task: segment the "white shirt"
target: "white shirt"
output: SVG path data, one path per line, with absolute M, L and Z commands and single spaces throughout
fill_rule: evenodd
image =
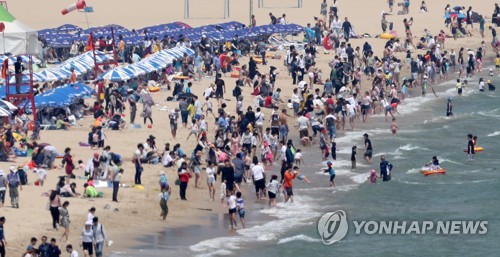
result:
M 93 222 L 94 215 L 93 214 L 89 212 L 87 216 L 87 221 Z
M 75 250 L 73 250 L 70 255 L 70 257 L 79 257 L 78 252 Z
M 300 99 L 299 96 L 295 95 L 297 94 L 292 94 L 292 98 L 291 99 L 292 103 L 300 103 Z
M 302 91 L 307 83 L 306 82 L 302 80 L 302 82 L 301 80 L 298 84 L 299 89 Z
M 310 123 L 308 119 L 308 118 L 304 117 L 306 116 L 302 116 L 297 119 L 297 124 L 300 130 L 305 129 L 307 129 L 308 128 Z
M 485 89 L 485 85 L 484 81 L 481 81 L 479 84 L 479 90 L 484 90 Z
M 195 113 L 198 115 L 204 114 L 203 113 L 202 106 L 203 106 L 199 100 L 196 100 L 194 104 L 195 109 L 196 109 Z
M 264 171 L 263 167 L 259 165 L 254 165 L 251 170 L 255 181 L 259 180 L 264 179 Z
M 280 150 L 280 152 L 282 160 L 285 160 L 286 162 L 286 151 L 287 147 L 284 145 L 283 145 Z
M 215 178 L 214 173 L 215 175 L 215 169 L 213 168 L 207 167 L 206 169 L 207 177 L 211 178 Z
M 255 114 L 256 119 L 255 123 L 259 125 L 262 125 L 264 120 L 265 115 L 261 112 L 259 112 Z
M 45 169 L 36 169 L 36 173 L 39 179 L 40 180 L 44 180 L 46 177 L 47 173 Z
M 295 152 L 294 159 L 298 160 L 302 159 L 302 154 L 299 152 L 297 152 L 296 154 Z
M 171 163 L 174 159 L 170 156 L 171 155 L 167 153 L 165 154 L 164 155 L 164 156 L 162 160 L 162 164 L 165 166 L 166 166 Z
M 207 98 L 205 97 L 210 97 L 213 91 L 212 87 L 207 88 L 204 92 L 204 97 Z
M 228 198 L 227 204 L 228 202 L 228 208 L 231 209 L 235 209 L 236 207 L 236 196 L 232 195 Z

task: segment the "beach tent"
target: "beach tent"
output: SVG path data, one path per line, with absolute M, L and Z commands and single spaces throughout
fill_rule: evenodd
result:
M 47 91 L 41 94 L 35 96 L 35 104 L 37 109 L 48 108 L 62 108 L 70 105 L 77 102 L 80 99 L 88 97 L 94 94 L 94 90 L 86 85 L 84 84 L 67 84 Z M 31 104 L 27 102 L 27 108 L 31 108 Z
M 37 35 L 37 31 L 29 27 L 19 21 L 2 6 L 0 6 L 0 22 L 3 22 L 5 25 L 5 29 L 3 33 L 0 33 L 0 53 L 10 53 L 14 55 L 27 54 L 33 54 L 37 55 L 39 51 Z

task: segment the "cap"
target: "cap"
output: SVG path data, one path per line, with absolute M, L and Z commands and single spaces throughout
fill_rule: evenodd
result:
M 267 147 L 269 145 L 267 141 L 264 141 L 263 145 Z
M 95 158 L 99 157 L 99 153 L 95 152 L 97 153 L 94 153 L 93 157 L 94 155 L 94 159 Z
M 12 166 L 9 166 L 9 170 L 13 172 L 16 171 L 16 167 L 14 165 L 10 165 Z
M 159 175 L 165 175 L 165 172 L 163 171 L 161 171 L 160 170 Z
M 332 162 L 331 161 L 327 161 L 326 164 L 327 166 L 331 166 L 332 164 Z
M 88 226 L 86 225 L 91 226 L 92 225 L 92 221 L 86 221 L 85 225 Z
M 149 135 L 149 138 L 152 139 L 156 139 L 156 137 L 152 135 Z
M 320 132 L 325 133 L 328 131 L 324 129 Z

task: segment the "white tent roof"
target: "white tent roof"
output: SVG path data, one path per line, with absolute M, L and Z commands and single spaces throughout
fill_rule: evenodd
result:
M 38 36 L 36 31 L 28 26 L 17 20 L 2 6 L 0 6 L 0 22 L 4 22 L 5 28 L 4 33 L 0 33 L 0 54 L 6 53 L 10 53 L 14 55 L 31 54 L 38 55 L 39 51 L 38 42 Z

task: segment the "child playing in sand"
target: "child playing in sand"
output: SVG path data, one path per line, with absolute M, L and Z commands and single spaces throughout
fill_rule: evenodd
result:
M 242 197 L 242 196 L 241 192 L 237 192 L 236 195 L 236 205 L 240 220 L 242 224 L 242 227 L 245 228 L 245 222 L 244 218 L 245 216 L 244 201 Z
M 81 173 L 85 173 L 86 169 L 86 165 L 84 164 L 82 160 L 78 160 L 78 168 Z
M 357 146 L 353 146 L 352 148 L 351 157 L 351 166 L 353 167 L 351 167 L 353 171 L 356 170 L 356 154 Z
M 371 169 L 370 174 L 371 175 L 367 178 L 370 180 L 370 183 L 376 183 L 377 181 L 377 174 L 375 169 Z
M 299 165 L 302 163 L 303 164 L 305 164 L 301 151 L 301 149 L 297 149 L 295 155 L 294 154 L 294 159 L 296 164 Z
M 36 168 L 34 170 L 36 174 L 38 179 L 37 181 L 41 187 L 42 185 L 43 187 L 47 174 L 46 170 L 40 167 Z
M 394 136 L 395 135 L 396 135 L 398 127 L 396 122 L 396 118 L 393 118 L 392 120 L 391 127 L 390 129 Z

